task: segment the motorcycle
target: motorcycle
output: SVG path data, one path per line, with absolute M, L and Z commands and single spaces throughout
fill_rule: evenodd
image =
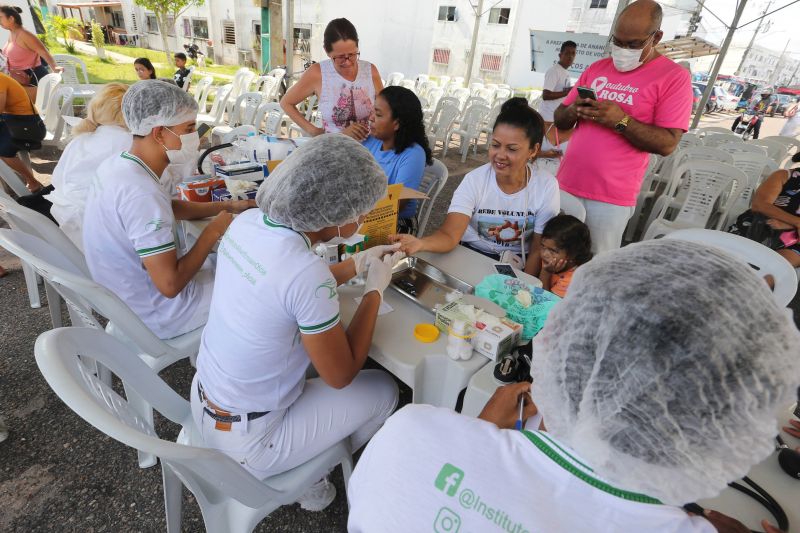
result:
M 739 121 L 734 131 L 735 135 L 741 135 L 743 140 L 749 140 L 758 121 L 763 117 L 763 113 L 753 113 L 743 110 L 739 118 Z

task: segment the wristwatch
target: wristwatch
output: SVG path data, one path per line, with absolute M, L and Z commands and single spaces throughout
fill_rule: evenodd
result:
M 616 132 L 622 134 L 629 124 L 630 116 L 626 114 L 626 115 L 615 124 L 614 128 Z

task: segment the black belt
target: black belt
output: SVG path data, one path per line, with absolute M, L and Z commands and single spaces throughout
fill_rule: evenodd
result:
M 222 415 L 218 414 L 207 407 L 203 407 L 204 412 L 210 416 L 213 419 L 219 422 L 230 423 L 236 423 L 241 421 L 241 415 Z M 247 413 L 247 420 L 250 421 L 260 418 L 270 413 L 272 411 L 267 411 L 263 412 L 253 412 Z M 212 405 L 204 393 L 199 380 L 197 386 L 198 396 L 201 401 L 205 401 L 211 405 Z

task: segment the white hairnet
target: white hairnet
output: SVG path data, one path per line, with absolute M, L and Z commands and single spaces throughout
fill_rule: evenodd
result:
M 719 250 L 695 243 L 669 239 L 636 244 L 599 256 L 577 269 L 565 299 L 553 309 L 543 330 L 534 341 L 532 368 L 534 401 L 543 414 L 548 431 L 575 450 L 603 478 L 619 488 L 646 494 L 674 506 L 713 496 L 772 452 L 779 411 L 790 405 L 799 379 L 798 349 L 800 338 L 787 310 L 778 308 L 767 286 L 749 266 Z
M 368 213 L 379 199 L 386 195 L 388 179 L 380 166 L 368 150 L 351 138 L 341 134 L 322 134 L 303 144 L 281 163 L 264 181 L 257 192 L 256 203 L 268 217 L 297 231 L 317 231 L 323 228 L 343 225 L 356 221 L 359 216 Z
M 143 80 L 132 85 L 125 94 L 122 101 L 122 110 L 125 121 L 132 134 L 146 136 L 157 126 L 173 126 L 195 119 L 198 112 L 198 106 L 193 97 L 174 84 L 158 80 Z

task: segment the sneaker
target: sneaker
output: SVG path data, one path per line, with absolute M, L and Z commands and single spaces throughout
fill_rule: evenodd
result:
M 2 442 L 8 438 L 9 434 L 8 429 L 6 425 L 4 420 L 0 417 L 0 442 Z
M 315 512 L 322 511 L 332 503 L 336 496 L 336 489 L 334 485 L 328 481 L 327 476 L 311 486 L 297 501 L 302 509 Z

